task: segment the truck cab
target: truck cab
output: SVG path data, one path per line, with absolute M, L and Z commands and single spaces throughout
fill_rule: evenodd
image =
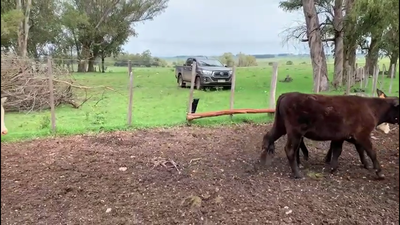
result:
M 214 59 L 210 59 L 206 57 L 189 57 L 186 61 L 183 66 L 177 66 L 175 75 L 177 79 L 177 82 L 180 87 L 185 87 L 188 83 L 190 86 L 192 75 L 192 64 L 196 62 L 195 88 L 200 89 L 208 87 L 219 87 L 230 88 L 232 80 L 232 68 L 229 68 L 224 65 L 218 60 Z

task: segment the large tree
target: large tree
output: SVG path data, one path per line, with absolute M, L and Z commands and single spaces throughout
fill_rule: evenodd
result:
M 375 1 L 361 0 L 353 1 L 349 0 L 348 2 L 352 4 L 348 13 L 348 19 L 346 29 L 346 40 L 353 44 L 357 42 L 359 46 L 366 54 L 366 65 L 365 65 L 368 74 L 372 75 L 374 67 L 377 65 L 380 53 L 384 52 L 388 56 L 394 58 L 390 61 L 396 62 L 398 57 L 398 31 L 398 18 L 399 2 L 395 0 L 389 0 Z M 389 14 L 387 9 L 391 9 Z
M 74 15 L 80 14 L 79 20 L 74 22 L 76 26 L 69 26 L 77 41 L 77 47 L 78 57 L 80 61 L 78 69 L 79 72 L 86 72 L 86 63 L 88 60 L 87 71 L 94 71 L 94 60 L 108 52 L 112 51 L 111 46 L 117 47 L 119 43 L 121 46 L 130 36 L 135 34 L 132 27 L 134 23 L 150 20 L 163 12 L 167 6 L 168 0 L 106 0 L 102 1 L 92 0 L 76 0 L 65 3 L 67 9 L 64 13 L 64 19 L 71 21 Z
M 49 0 L 36 1 L 20 0 L 16 1 L 6 0 L 1 2 L 2 26 L 2 40 L 1 44 L 4 49 L 13 49 L 17 53 L 24 56 L 29 55 L 36 58 L 42 55 L 49 54 L 48 49 L 48 45 L 54 43 L 61 30 L 60 31 L 61 26 L 57 16 L 59 1 Z
M 327 71 L 327 67 L 326 58 L 323 45 L 322 43 L 324 34 L 326 33 L 326 28 L 323 27 L 327 25 L 326 21 L 325 23 L 320 23 L 318 16 L 321 13 L 329 11 L 324 10 L 329 2 L 327 1 L 320 1 L 316 2 L 313 0 L 288 0 L 280 2 L 280 6 L 283 10 L 291 12 L 296 10 L 303 9 L 305 20 L 305 26 L 301 25 L 293 30 L 289 31 L 289 39 L 291 38 L 300 39 L 301 41 L 308 42 L 312 64 L 313 69 L 314 87 L 314 91 L 317 91 L 318 77 L 320 73 L 319 91 L 325 91 L 329 90 L 329 81 Z
M 23 20 L 20 21 L 18 32 L 18 51 L 17 51 L 20 56 L 25 57 L 27 56 L 27 50 L 29 33 L 30 25 L 29 23 L 30 19 L 30 13 L 32 4 L 32 0 L 16 0 L 16 9 L 22 12 L 24 16 Z
M 334 68 L 333 85 L 336 89 L 342 85 L 343 74 L 344 52 L 344 34 L 343 27 L 344 23 L 343 18 L 343 0 L 335 0 L 334 3 L 333 9 L 334 13 L 333 18 L 334 42 Z
M 320 27 L 319 19 L 316 11 L 315 4 L 314 0 L 302 0 L 303 10 L 307 27 L 307 35 L 309 47 L 313 70 L 314 84 L 314 92 L 318 89 L 321 91 L 325 91 L 329 90 L 329 80 L 327 74 L 327 67 L 326 58 L 324 50 L 322 43 Z M 319 80 L 320 78 L 319 87 L 317 81 L 319 76 Z
M 287 0 L 285 1 L 281 1 L 279 6 L 284 10 L 290 12 L 302 9 L 305 20 L 305 25 L 301 24 L 293 29 L 287 29 L 287 39 L 298 39 L 303 42 L 308 42 L 313 69 L 314 85 L 314 91 L 318 90 L 317 89 L 318 74 L 320 74 L 319 91 L 325 91 L 329 90 L 329 81 L 327 71 L 326 57 L 324 50 L 323 41 L 327 42 L 331 40 L 330 33 L 332 23 L 329 8 L 329 0 L 315 2 L 314 0 Z M 320 22 L 318 16 L 324 14 L 325 16 L 324 22 Z

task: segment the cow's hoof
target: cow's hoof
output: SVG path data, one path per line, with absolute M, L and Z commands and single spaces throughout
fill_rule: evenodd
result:
M 373 168 L 369 165 L 367 164 L 364 165 L 361 165 L 362 168 L 363 166 L 363 168 L 368 170 Z
M 385 179 L 385 175 L 380 171 L 378 172 L 376 172 L 377 178 L 379 180 L 384 180 Z
M 335 167 L 331 167 L 330 169 L 330 173 L 333 174 L 337 172 L 338 168 L 337 166 Z
M 293 175 L 293 178 L 297 180 L 300 179 L 304 178 L 303 177 L 301 173 L 297 173 Z

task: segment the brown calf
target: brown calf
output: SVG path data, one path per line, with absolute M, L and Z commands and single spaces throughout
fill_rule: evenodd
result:
M 351 140 L 356 146 L 358 151 L 365 150 L 372 161 L 378 177 L 383 178 L 384 176 L 380 165 L 377 159 L 375 150 L 373 150 L 370 134 L 377 125 L 385 122 L 390 123 L 399 123 L 399 98 L 369 98 L 357 96 L 330 96 L 294 92 L 282 94 L 278 99 L 277 103 L 274 122 L 272 129 L 264 135 L 263 142 L 263 152 L 260 158 L 262 163 L 270 162 L 270 157 L 267 156 L 274 153 L 275 149 L 274 142 L 286 133 L 287 135 L 287 142 L 285 147 L 285 151 L 293 174 L 296 179 L 302 177 L 295 159 L 299 147 L 302 142 L 303 137 L 318 141 L 332 141 L 331 146 L 334 157 L 341 152 L 341 145 L 344 140 Z
M 343 142 L 338 142 L 332 143 L 331 141 L 331 145 L 329 150 L 326 156 L 325 157 L 325 163 L 331 163 L 331 168 L 332 172 L 336 170 L 337 168 L 338 162 L 338 158 L 341 154 Z M 366 160 L 364 152 L 364 149 L 358 144 L 351 139 L 347 140 L 345 141 L 347 141 L 354 144 L 356 148 L 360 158 L 360 160 L 364 166 L 364 168 L 368 168 L 367 160 Z M 389 125 L 388 123 L 380 123 L 376 128 L 382 131 L 387 134 L 390 130 Z M 376 91 L 379 98 L 395 98 L 393 97 L 389 97 L 382 91 L 378 89 Z M 340 150 L 334 154 L 332 153 L 332 149 L 336 147 L 336 148 Z

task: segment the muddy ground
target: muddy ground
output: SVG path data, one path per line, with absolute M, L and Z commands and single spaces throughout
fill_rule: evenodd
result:
M 299 180 L 290 179 L 290 169 L 283 149 L 285 137 L 278 141 L 276 146 L 277 152 L 271 168 L 255 169 L 254 164 L 259 157 L 262 135 L 268 126 L 246 124 L 232 127 L 209 128 L 187 127 L 101 134 L 39 140 L 19 143 L 1 144 L 1 224 L 8 224 L 145 224 L 337 224 L 399 224 L 399 126 L 390 126 L 395 129 L 389 135 L 374 131 L 374 145 L 379 151 L 378 155 L 386 176 L 386 180 L 378 181 L 373 171 L 362 168 L 355 148 L 346 143 L 340 160 L 338 173 L 332 176 L 324 167 L 323 158 L 328 149 L 328 142 L 305 141 L 310 150 L 310 158 L 302 171 L 306 178 Z

